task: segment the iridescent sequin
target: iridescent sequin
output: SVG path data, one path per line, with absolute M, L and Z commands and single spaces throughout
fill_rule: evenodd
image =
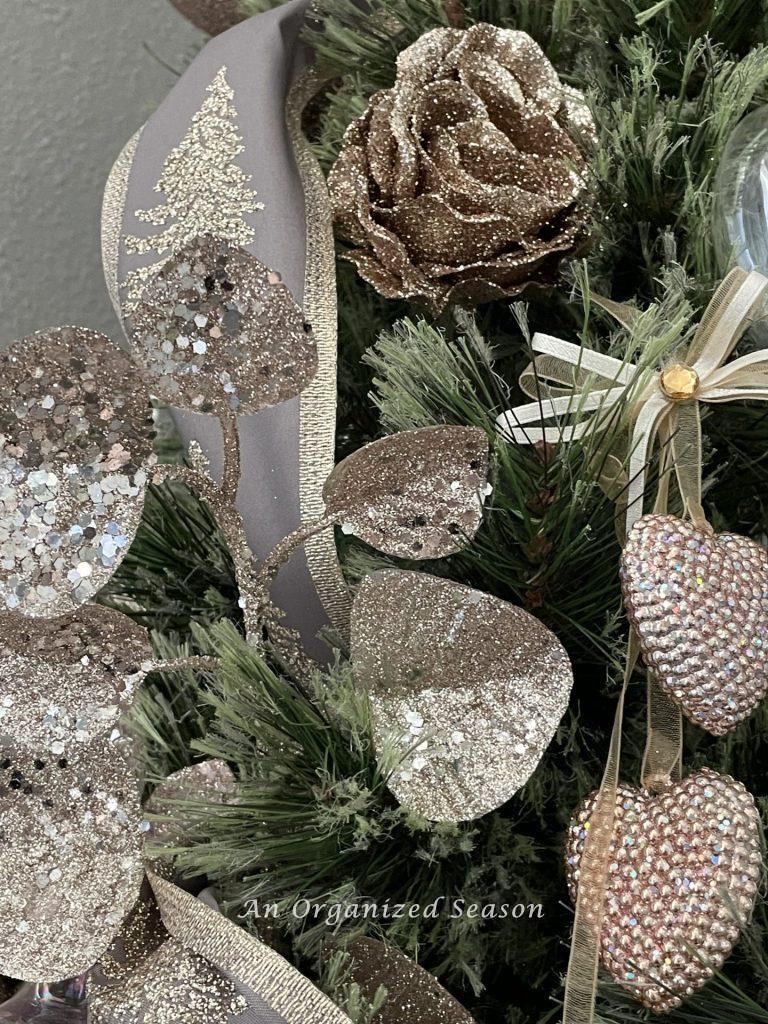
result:
M 618 791 L 601 939 L 601 960 L 607 971 L 640 1002 L 658 1012 L 670 1011 L 703 986 L 722 965 L 740 935 L 740 922 L 748 919 L 753 909 L 762 864 L 759 816 L 754 800 L 741 783 L 706 768 L 656 794 L 623 786 Z M 571 896 L 575 903 L 580 878 L 579 866 L 597 794 L 592 794 L 576 812 L 568 833 L 567 862 Z
M 671 516 L 648 515 L 640 519 L 631 532 L 622 557 L 621 577 L 627 611 L 637 632 L 644 659 L 659 684 L 692 721 L 716 735 L 723 735 L 751 714 L 768 689 L 768 553 L 755 542 L 734 534 L 717 535 Z
M 308 385 L 317 370 L 317 352 L 312 330 L 279 274 L 271 270 L 246 250 L 225 241 L 200 236 L 176 253 L 161 269 L 147 287 L 131 319 L 131 335 L 139 357 L 153 378 L 153 391 L 169 404 L 198 412 L 251 413 L 296 396 Z
M 88 329 L 67 327 L 39 333 L 9 347 L 0 357 L 0 599 L 6 608 L 34 616 L 55 616 L 89 600 L 109 579 L 127 551 L 141 517 L 147 465 L 154 461 L 149 397 L 128 358 L 104 336 Z
M 363 579 L 353 604 L 351 658 L 356 676 L 369 693 L 378 753 L 392 752 L 396 760 L 387 783 L 402 805 L 433 820 L 467 821 L 502 805 L 527 781 L 547 748 L 566 709 L 573 681 L 569 658 L 555 635 L 529 613 L 494 597 L 439 578 L 408 571 L 382 570 Z

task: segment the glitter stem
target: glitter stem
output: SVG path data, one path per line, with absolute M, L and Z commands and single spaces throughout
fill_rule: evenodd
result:
M 283 565 L 289 560 L 292 554 L 308 540 L 341 521 L 344 516 L 344 512 L 335 512 L 318 520 L 304 524 L 283 539 L 278 544 L 260 565 L 254 583 L 255 609 L 257 617 L 261 620 L 270 604 L 269 590 Z
M 236 415 L 227 412 L 220 416 L 223 435 L 224 465 L 221 489 L 221 500 L 234 505 L 240 480 L 240 441 Z
M 215 657 L 208 657 L 202 656 L 190 655 L 177 658 L 167 661 L 156 662 L 153 667 L 157 671 L 170 672 L 187 670 L 201 672 L 212 672 L 217 670 L 220 666 L 220 660 Z
M 466 17 L 462 6 L 460 0 L 442 0 L 442 6 L 448 21 L 451 27 L 461 29 L 466 27 Z

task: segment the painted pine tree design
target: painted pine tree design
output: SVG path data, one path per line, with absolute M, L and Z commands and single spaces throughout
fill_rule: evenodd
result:
M 165 202 L 152 208 L 134 212 L 137 220 L 164 228 L 161 232 L 149 236 L 125 235 L 124 242 L 127 253 L 141 255 L 152 253 L 161 258 L 155 263 L 130 271 L 124 283 L 125 291 L 124 311 L 129 314 L 135 308 L 146 282 L 160 269 L 166 258 L 200 234 L 208 234 L 245 246 L 253 240 L 256 233 L 245 217 L 263 208 L 250 184 L 251 178 L 235 161 L 246 148 L 237 128 L 237 112 L 234 105 L 234 92 L 226 79 L 227 68 L 223 66 L 206 90 L 207 96 L 202 106 L 192 119 L 189 129 L 179 145 L 167 156 L 162 174 L 153 190 L 164 196 Z

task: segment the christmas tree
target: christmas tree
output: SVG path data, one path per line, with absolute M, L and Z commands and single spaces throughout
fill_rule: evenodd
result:
M 166 201 L 150 209 L 135 211 L 137 220 L 165 229 L 149 236 L 126 235 L 125 244 L 128 253 L 140 255 L 151 253 L 159 257 L 156 263 L 129 272 L 126 282 L 126 313 L 133 309 L 146 281 L 163 265 L 165 256 L 181 248 L 197 235 L 210 234 L 244 246 L 254 239 L 254 229 L 245 218 L 264 207 L 255 199 L 256 193 L 250 186 L 251 177 L 237 165 L 236 159 L 244 150 L 244 142 L 237 128 L 237 113 L 234 103 L 234 92 L 226 80 L 227 69 L 223 66 L 206 90 L 208 95 L 199 111 L 193 117 L 187 134 L 167 158 L 155 191 L 164 195 Z
M 146 737 L 147 773 L 156 780 L 195 758 L 222 757 L 239 769 L 239 801 L 226 811 L 202 806 L 192 815 L 182 865 L 212 878 L 235 916 L 254 898 L 289 908 L 300 898 L 351 904 L 361 895 L 408 905 L 448 895 L 467 904 L 517 902 L 545 907 L 543 918 L 400 920 L 359 926 L 417 957 L 485 1024 L 540 1024 L 558 1019 L 572 915 L 566 904 L 564 838 L 574 806 L 599 782 L 627 641 L 621 618 L 614 506 L 598 479 L 601 464 L 588 441 L 532 449 L 496 442 L 493 506 L 474 544 L 433 570 L 524 606 L 548 624 L 567 647 L 575 669 L 574 697 L 556 738 L 527 785 L 503 808 L 467 825 L 433 824 L 410 814 L 391 799 L 377 766 L 367 703 L 344 663 L 317 677 L 310 692 L 248 647 L 233 624 L 210 626 L 224 615 L 238 623 L 235 586 L 223 545 L 198 507 L 180 488 L 152 492 L 142 530 L 107 595 L 120 607 L 132 606 L 170 652 L 181 642 L 222 657 L 225 669 L 215 677 L 157 678 L 142 696 L 135 727 Z M 700 315 L 724 269 L 713 244 L 714 178 L 730 134 L 747 111 L 768 97 L 768 17 L 762 0 L 451 0 L 317 0 L 308 37 L 332 86 L 313 112 L 314 149 L 327 171 L 335 164 L 345 132 L 379 90 L 392 87 L 400 52 L 433 28 L 484 23 L 530 33 L 567 84 L 585 92 L 597 135 L 591 165 L 592 237 L 583 259 L 563 265 L 556 290 L 526 295 L 526 309 L 503 300 L 481 305 L 472 317 L 452 308 L 430 316 L 415 302 L 385 299 L 342 258 L 337 262 L 340 315 L 339 458 L 382 433 L 442 423 L 479 426 L 494 437 L 496 421 L 529 358 L 529 337 L 535 330 L 583 340 L 589 347 L 633 360 L 672 354 L 689 324 Z M 744 402 L 705 418 L 705 507 L 712 525 L 759 539 L 768 531 L 765 409 Z M 734 955 L 706 988 L 666 1017 L 670 1024 L 767 1024 L 768 1014 L 768 907 L 762 899 Z M 743 780 L 766 814 L 768 707 L 765 701 L 748 722 L 723 743 L 686 724 L 686 766 L 707 765 Z M 372 1013 L 322 952 L 328 929 L 284 914 L 280 941 L 363 1024 Z M 207 206 L 190 177 L 179 186 L 177 168 L 194 169 L 204 130 L 197 119 L 157 185 L 169 201 L 140 218 L 159 225 Z M 597 1020 L 604 1024 L 655 1019 L 614 983 L 603 982 Z M 626 774 L 638 775 L 645 733 L 645 708 L 639 684 L 631 694 L 626 737 Z M 236 193 L 248 184 L 231 164 L 237 154 L 230 94 L 222 73 L 215 139 L 229 139 L 229 185 Z M 622 331 L 588 305 L 590 290 L 649 311 L 630 331 Z M 348 541 L 343 551 L 345 571 L 353 582 L 383 562 L 370 548 Z M 181 222 L 156 237 L 166 249 L 187 238 Z M 247 14 L 276 5 L 268 0 L 241 0 Z M 154 245 L 132 239 L 135 252 L 162 251 Z M 224 172 L 211 155 L 213 181 Z

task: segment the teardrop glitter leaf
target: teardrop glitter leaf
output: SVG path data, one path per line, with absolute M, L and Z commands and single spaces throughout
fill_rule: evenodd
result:
M 153 379 L 152 391 L 169 404 L 195 412 L 252 413 L 295 397 L 312 381 L 317 369 L 317 352 L 312 330 L 280 276 L 243 248 L 225 241 L 202 235 L 173 255 L 148 285 L 131 318 L 131 336 L 139 358 Z
M 152 461 L 152 425 L 148 396 L 130 360 L 104 335 L 82 328 L 66 327 L 40 332 L 10 346 L 0 356 L 0 601 L 7 608 L 32 616 L 57 616 L 89 600 L 111 577 L 128 549 L 141 517 L 146 479 L 145 466 Z
M 474 1019 L 463 1006 L 440 985 L 436 978 L 390 944 L 362 936 L 350 943 L 346 951 L 352 956 L 347 982 L 359 985 L 364 999 L 371 1003 L 381 985 L 387 989 L 387 1001 L 373 1019 L 376 1024 L 474 1024 Z
M 130 743 L 120 730 L 119 711 L 143 676 L 151 653 L 146 633 L 118 612 L 91 606 L 59 619 L 31 623 L 18 615 L 0 615 L 0 817 L 3 841 L 0 845 L 0 876 L 14 882 L 0 890 L 0 930 L 8 939 L 0 949 L 0 973 L 27 981 L 56 981 L 85 972 L 103 954 L 138 895 L 143 876 L 142 853 L 143 827 L 138 783 L 134 773 Z
M 162 816 L 164 820 L 151 820 L 149 841 L 159 847 L 186 845 L 189 841 L 185 836 L 185 809 L 177 805 L 186 801 L 204 803 L 225 803 L 235 790 L 235 776 L 227 763 L 216 758 L 188 766 L 172 774 L 157 786 L 146 803 L 145 808 L 150 818 Z
M 366 445 L 338 464 L 326 481 L 324 492 L 327 514 L 338 516 L 344 530 L 390 556 L 422 560 L 444 557 L 456 552 L 475 534 L 482 520 L 483 501 L 488 492 L 489 453 L 487 435 L 480 428 L 457 426 L 436 426 L 397 433 Z
M 398 570 L 381 570 L 365 578 L 358 589 L 352 612 L 351 660 L 356 676 L 369 692 L 378 754 L 395 749 L 399 758 L 387 784 L 402 805 L 433 820 L 460 821 L 478 817 L 505 803 L 528 780 L 548 746 L 567 707 L 573 680 L 569 658 L 556 636 L 532 615 L 495 597 L 440 578 Z

